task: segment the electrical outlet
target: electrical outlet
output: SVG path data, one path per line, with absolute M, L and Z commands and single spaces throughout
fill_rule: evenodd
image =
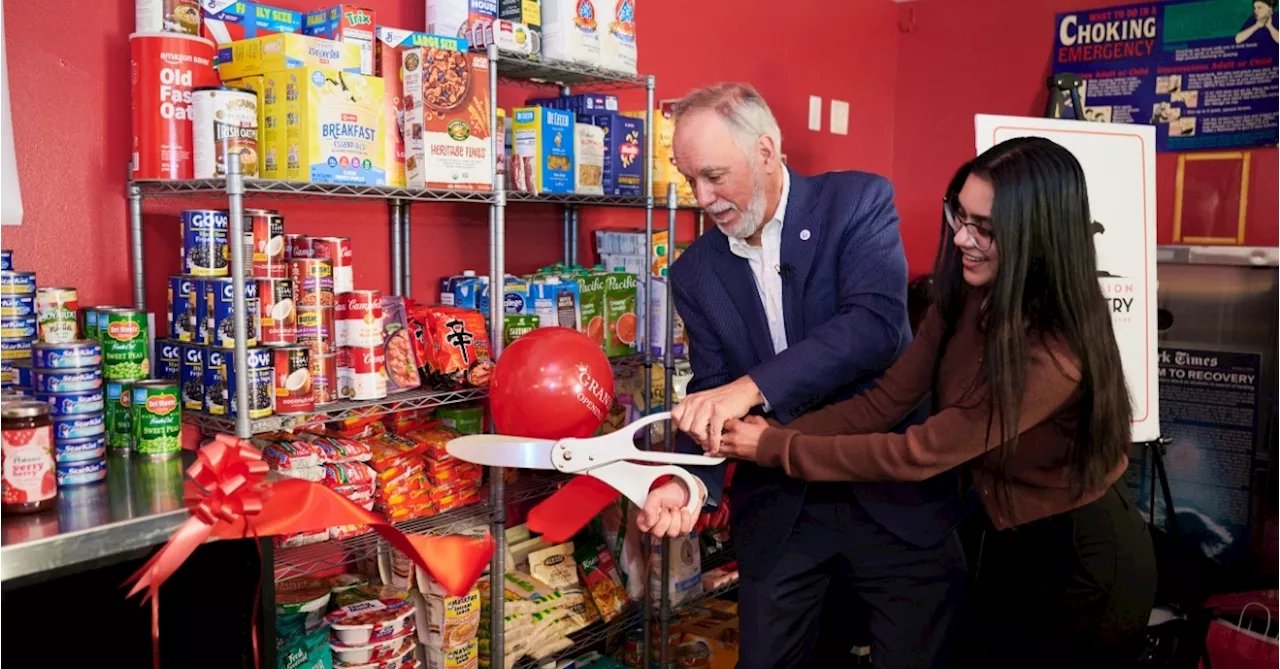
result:
M 821 131 L 822 119 L 822 99 L 818 96 L 809 96 L 809 108 L 808 129 L 812 131 Z
M 835 100 L 831 100 L 830 115 L 830 125 L 831 133 L 841 135 L 848 135 L 849 102 L 845 101 Z

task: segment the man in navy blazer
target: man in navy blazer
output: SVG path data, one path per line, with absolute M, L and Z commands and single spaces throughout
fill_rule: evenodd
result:
M 879 175 L 842 171 L 807 178 L 780 164 L 780 131 L 765 101 L 749 85 L 723 84 L 692 92 L 675 107 L 674 157 L 702 209 L 717 225 L 692 244 L 670 269 L 676 307 L 685 324 L 693 376 L 686 399 L 674 409 L 680 451 L 715 453 L 723 423 L 754 411 L 785 422 L 870 386 L 901 354 L 911 339 L 906 301 L 907 270 L 890 183 Z M 737 462 L 731 489 L 731 527 L 740 566 L 740 669 L 813 667 L 820 609 L 833 577 L 852 587 L 869 607 L 873 662 L 882 669 L 922 669 L 946 666 L 950 634 L 964 581 L 964 559 L 953 531 L 962 516 L 959 479 L 947 474 L 921 484 L 806 483 L 749 462 Z M 640 529 L 658 537 L 689 533 L 695 519 L 681 509 L 690 494 L 678 480 L 654 488 L 639 518 Z M 726 466 L 690 469 L 703 484 L 697 493 L 712 507 L 720 502 Z M 833 630 L 824 613 L 823 631 L 851 636 L 855 630 Z

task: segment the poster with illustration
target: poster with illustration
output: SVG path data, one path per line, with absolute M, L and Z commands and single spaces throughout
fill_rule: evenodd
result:
M 1098 279 L 1112 319 L 1133 408 L 1133 442 L 1151 441 L 1160 437 L 1156 356 L 1156 254 L 1155 129 L 1149 126 L 1085 123 L 1081 121 L 986 115 L 975 115 L 976 147 L 978 154 L 1003 141 L 1017 137 L 1034 136 L 1047 138 L 1067 148 L 1080 162 L 1086 178 L 1098 266 Z
M 1067 12 L 1056 15 L 1053 74 L 1074 73 L 1084 79 L 1081 91 L 1084 121 L 1154 125 L 1158 152 L 1276 146 L 1280 108 L 1280 37 L 1275 0 L 1170 0 L 1098 9 Z

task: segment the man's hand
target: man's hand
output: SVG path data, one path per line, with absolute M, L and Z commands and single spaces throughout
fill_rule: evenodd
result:
M 726 425 L 726 430 L 722 437 L 721 452 L 728 456 L 744 460 L 755 461 L 760 440 L 765 430 L 770 427 L 766 420 L 758 416 L 749 416 L 744 419 L 729 421 Z
M 691 532 L 698 518 L 686 509 L 689 499 L 689 491 L 680 479 L 673 479 L 650 490 L 643 508 L 637 516 L 638 529 L 657 538 L 667 537 L 674 538 L 686 535 Z M 699 489 L 698 494 L 705 500 L 705 493 Z
M 726 421 L 742 418 L 754 407 L 764 403 L 765 399 L 750 376 L 744 376 L 726 385 L 689 395 L 672 409 L 673 421 L 680 430 L 689 434 L 710 456 L 720 455 L 721 430 Z

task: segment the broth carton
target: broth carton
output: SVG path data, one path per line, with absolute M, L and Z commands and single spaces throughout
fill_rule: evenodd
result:
M 402 58 L 406 182 L 411 188 L 489 191 L 493 188 L 493 153 L 490 138 L 489 60 L 486 56 L 433 47 L 421 47 L 404 51 Z
M 605 349 L 607 356 L 621 356 L 633 354 L 637 351 L 637 340 L 639 312 L 637 299 L 639 291 L 636 275 L 622 271 L 615 270 L 604 275 L 605 323 L 606 330 Z
M 569 111 L 540 107 L 520 107 L 513 110 L 513 145 L 512 162 L 509 171 L 514 190 L 541 193 L 572 193 L 575 185 L 575 114 Z
M 581 331 L 581 318 L 579 285 L 574 281 L 563 281 L 559 276 L 544 276 L 534 280 L 530 287 L 530 295 L 533 302 L 534 312 L 539 318 L 542 327 L 564 327 Z
M 421 47 L 463 52 L 468 50 L 468 42 L 462 39 L 381 26 L 377 26 L 374 59 L 375 75 L 383 78 L 385 90 L 386 138 L 387 186 L 406 187 L 405 160 L 405 147 L 403 121 L 405 112 L 404 103 L 404 87 L 401 69 L 404 51 Z
M 356 45 L 361 52 L 360 73 L 371 76 L 376 74 L 374 63 L 375 39 L 375 14 L 373 10 L 345 4 L 309 13 L 304 20 L 303 30 L 304 34 Z

